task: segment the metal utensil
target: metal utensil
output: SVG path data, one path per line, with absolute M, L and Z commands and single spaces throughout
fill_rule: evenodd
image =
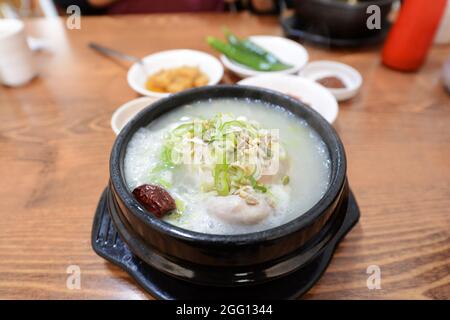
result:
M 127 54 L 118 51 L 110 48 L 105 47 L 93 42 L 91 42 L 87 45 L 91 48 L 103 54 L 108 56 L 117 58 L 119 59 L 137 63 L 144 67 L 144 61 L 140 58 Z

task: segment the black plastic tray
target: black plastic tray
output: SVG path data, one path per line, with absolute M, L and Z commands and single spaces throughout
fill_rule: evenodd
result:
M 106 189 L 101 196 L 95 215 L 92 232 L 92 245 L 95 252 L 100 256 L 120 267 L 136 280 L 141 286 L 153 296 L 160 299 L 245 299 L 295 299 L 307 292 L 320 278 L 326 269 L 338 244 L 357 222 L 360 215 L 358 206 L 352 193 L 350 191 L 346 215 L 340 228 L 319 254 L 304 267 L 282 278 L 255 285 L 232 287 L 213 287 L 194 284 L 171 277 L 154 269 L 146 264 L 132 253 L 120 237 L 116 230 L 109 213 L 106 203 Z

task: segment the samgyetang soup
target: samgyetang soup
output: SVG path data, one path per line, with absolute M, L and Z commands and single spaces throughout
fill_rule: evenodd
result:
M 212 234 L 240 234 L 260 231 L 279 226 L 300 216 L 317 203 L 327 190 L 330 179 L 330 160 L 327 147 L 318 134 L 303 120 L 280 107 L 254 100 L 226 98 L 206 100 L 183 106 L 165 114 L 136 132 L 128 144 L 124 161 L 125 177 L 128 188 L 139 202 L 152 214 L 169 223 L 188 230 Z

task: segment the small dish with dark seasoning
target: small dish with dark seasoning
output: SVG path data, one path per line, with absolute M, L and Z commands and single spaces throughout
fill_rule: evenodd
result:
M 332 89 L 343 89 L 347 87 L 343 80 L 340 77 L 336 76 L 327 76 L 318 79 L 315 81 L 327 88 Z
M 324 87 L 332 93 L 338 101 L 343 101 L 354 97 L 358 92 L 362 84 L 362 78 L 359 72 L 351 66 L 342 63 L 331 61 L 316 61 L 310 63 L 300 72 L 300 76 L 307 78 L 316 82 Z

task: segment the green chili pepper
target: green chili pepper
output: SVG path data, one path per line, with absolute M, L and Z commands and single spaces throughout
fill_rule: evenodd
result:
M 272 65 L 265 60 L 257 56 L 244 51 L 240 50 L 233 46 L 229 44 L 223 42 L 213 37 L 208 37 L 207 41 L 210 46 L 219 51 L 225 55 L 229 58 L 239 63 L 259 71 L 271 71 Z
M 235 35 L 228 29 L 224 27 L 224 33 L 229 43 L 239 49 L 259 56 L 265 59 L 270 63 L 282 63 L 279 59 L 269 52 L 247 39 L 240 39 Z
M 223 33 L 224 33 L 229 43 L 234 46 L 241 46 L 241 40 L 235 35 L 226 27 L 223 28 Z
M 272 71 L 279 70 L 283 70 L 291 68 L 292 66 L 284 63 L 280 60 L 274 55 L 263 48 L 259 46 L 250 40 L 248 39 L 240 39 L 236 36 L 230 31 L 225 27 L 224 32 L 227 39 L 230 44 L 238 49 L 255 55 L 265 60 L 272 65 L 271 69 Z

